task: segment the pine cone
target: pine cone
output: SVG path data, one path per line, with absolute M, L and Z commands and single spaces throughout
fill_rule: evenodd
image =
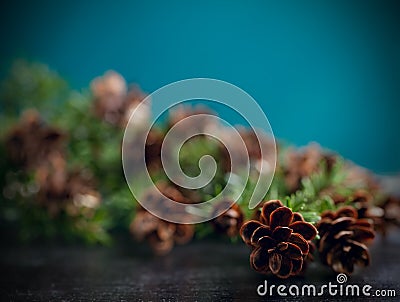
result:
M 384 226 L 384 210 L 380 207 L 374 205 L 374 196 L 370 193 L 365 190 L 359 189 L 352 193 L 352 195 L 348 196 L 343 195 L 336 193 L 326 192 L 331 196 L 336 206 L 344 206 L 347 202 L 351 202 L 355 208 L 357 212 L 359 219 L 363 218 L 368 219 L 372 222 L 376 231 L 380 231 L 384 234 L 386 230 Z
M 346 177 L 344 183 L 349 187 L 362 187 L 369 192 L 373 194 L 379 193 L 382 189 L 380 184 L 375 176 L 369 171 L 361 167 L 347 162 L 346 167 Z
M 142 241 L 146 240 L 150 245 L 155 254 L 160 255 L 164 255 L 171 251 L 175 243 L 178 244 L 185 244 L 191 240 L 194 234 L 194 229 L 193 225 L 171 223 L 160 219 L 142 208 L 140 208 L 130 226 L 130 230 L 133 235 L 138 241 Z
M 317 225 L 320 236 L 320 240 L 316 241 L 321 260 L 325 264 L 329 266 L 336 272 L 349 274 L 353 272 L 355 264 L 363 266 L 369 265 L 370 261 L 370 257 L 368 249 L 365 243 L 371 241 L 375 236 L 372 223 L 369 219 L 358 219 L 358 215 L 356 211 L 353 207 L 347 206 L 340 209 L 336 212 L 328 211 L 322 213 L 321 218 Z
M 236 136 L 232 134 L 233 130 L 228 128 L 222 128 L 219 134 L 221 138 L 229 143 L 229 145 L 219 144 L 220 162 L 223 171 L 227 173 L 231 171 L 231 161 L 234 160 L 239 166 L 238 168 L 247 164 L 247 158 L 257 166 L 261 160 L 269 162 L 272 162 L 272 154 L 275 154 L 275 143 L 273 139 L 264 133 L 256 132 L 252 129 L 248 129 L 244 127 L 238 127 L 237 130 L 245 146 L 245 150 L 242 150 L 242 142 L 232 139 Z M 262 154 L 262 150 L 267 150 L 267 154 Z M 230 152 L 227 152 L 229 148 Z
M 325 162 L 327 171 L 329 174 L 336 162 L 336 155 L 325 152 L 321 149 L 319 145 L 314 143 L 299 151 L 290 151 L 286 154 L 285 163 L 283 170 L 284 175 L 287 188 L 289 192 L 294 192 L 298 190 L 301 186 L 301 181 L 304 177 L 308 177 L 319 169 L 321 162 Z
M 46 208 L 50 216 L 54 217 L 64 210 L 66 211 L 68 215 L 74 216 L 81 213 L 88 217 L 92 216 L 95 208 L 97 208 L 101 201 L 100 195 L 94 188 L 94 182 L 91 175 L 83 170 L 68 171 L 66 168 L 66 159 L 58 154 L 53 154 L 49 157 L 47 162 L 38 167 L 35 174 L 35 180 L 39 189 L 36 198 L 37 203 Z
M 135 110 L 137 106 L 146 96 L 137 86 L 133 86 L 128 90 L 125 79 L 118 73 L 114 71 L 108 71 L 103 75 L 92 80 L 91 85 L 91 90 L 93 95 L 94 101 L 93 107 L 94 113 L 97 117 L 115 126 L 125 127 L 133 110 Z M 137 121 L 138 125 L 147 122 L 150 117 L 150 110 L 149 106 L 143 106 L 140 117 L 142 121 Z
M 185 244 L 191 240 L 194 234 L 194 226 L 189 224 L 178 224 L 165 221 L 153 215 L 149 212 L 141 207 L 140 207 L 135 217 L 130 226 L 130 230 L 134 237 L 139 241 L 146 241 L 149 243 L 155 254 L 162 255 L 166 254 L 171 251 L 175 243 L 178 244 Z M 161 182 L 157 184 L 158 189 L 167 197 L 178 202 L 183 203 L 187 202 L 180 192 L 173 187 Z M 159 195 L 154 193 L 153 191 L 149 191 L 144 196 L 149 205 L 158 207 L 163 205 L 162 200 L 159 200 Z M 167 207 L 164 211 L 168 211 Z
M 382 209 L 384 213 L 382 219 L 382 227 L 380 230 L 382 231 L 383 235 L 386 235 L 389 227 L 392 226 L 400 227 L 400 198 L 395 196 L 388 196 L 384 201 L 380 208 Z
M 238 235 L 241 227 L 243 223 L 244 217 L 243 213 L 239 206 L 235 202 L 228 210 L 221 214 L 216 218 L 212 222 L 213 227 L 218 233 L 225 234 L 229 237 L 234 237 Z M 228 200 L 223 200 L 225 201 L 220 202 L 214 210 L 214 213 L 217 214 L 221 212 L 221 210 L 225 208 L 227 203 L 231 204 L 232 202 Z
M 159 131 L 153 128 L 149 131 L 145 144 L 145 160 L 147 168 L 152 171 L 160 169 L 162 167 L 161 156 L 161 152 L 162 144 L 164 139 L 164 135 Z
M 151 103 L 149 99 L 146 100 L 146 103 L 142 103 L 147 96 L 141 89 L 138 85 L 132 85 L 129 90 L 125 98 L 125 101 L 122 108 L 121 107 L 122 117 L 120 123 L 120 127 L 125 127 L 129 121 L 132 113 L 136 110 L 141 110 L 135 114 L 136 119 L 133 121 L 131 121 L 131 126 L 133 125 L 139 129 L 150 122 L 151 116 Z M 139 103 L 142 106 L 138 107 Z
M 310 245 L 308 241 L 313 239 L 316 235 L 317 231 L 315 227 L 309 223 L 305 222 L 299 213 L 293 213 L 290 209 L 286 207 L 278 200 L 272 200 L 267 202 L 263 205 L 260 217 L 260 221 L 250 220 L 243 225 L 240 231 L 241 236 L 246 243 L 253 248 L 250 258 L 250 265 L 257 271 L 261 273 L 266 273 L 271 272 L 281 278 L 287 278 L 293 275 L 297 275 L 301 272 L 304 260 L 308 255 L 310 251 Z
M 33 169 L 45 162 L 52 153 L 59 153 L 64 154 L 64 144 L 66 139 L 66 135 L 61 130 L 45 125 L 37 111 L 33 110 L 27 110 L 22 116 L 20 121 L 9 133 L 5 142 L 8 153 L 12 161 L 25 169 Z
M 112 71 L 108 71 L 103 76 L 95 78 L 90 84 L 92 93 L 94 97 L 94 111 L 95 115 L 107 122 L 113 125 L 118 125 L 122 117 L 122 109 L 124 105 L 124 102 L 127 91 L 127 86 L 125 80 L 121 75 L 116 72 Z
M 375 230 L 383 233 L 385 232 L 383 224 L 384 224 L 384 215 L 385 213 L 383 209 L 374 205 L 373 202 L 374 198 L 373 195 L 363 190 L 358 190 L 352 195 L 351 199 L 357 211 L 358 217 L 360 219 L 370 219 L 373 224 Z
M 192 107 L 180 105 L 173 108 L 169 113 L 169 117 L 167 122 L 168 130 L 183 120 L 192 116 L 201 115 L 216 115 L 212 111 L 207 108 L 203 106 Z M 203 133 L 206 128 L 210 127 L 215 126 L 215 120 L 208 116 L 202 116 L 200 123 L 199 119 L 193 120 L 188 120 L 185 127 L 177 126 L 176 131 L 185 133 L 188 128 L 195 133 Z
M 264 133 L 244 128 L 238 130 L 241 136 L 246 146 L 248 153 L 250 159 L 257 160 L 262 158 L 261 146 L 265 150 L 272 150 L 276 147 L 273 139 Z M 264 154 L 264 160 L 266 159 L 265 156 L 268 154 Z

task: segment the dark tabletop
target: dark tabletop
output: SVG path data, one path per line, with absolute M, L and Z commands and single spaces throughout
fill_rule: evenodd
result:
M 330 282 L 336 283 L 336 275 L 327 268 L 314 264 L 310 266 L 305 276 L 282 280 L 269 276 L 260 275 L 252 271 L 249 266 L 249 249 L 242 244 L 233 244 L 215 241 L 198 241 L 185 246 L 176 247 L 171 254 L 161 257 L 154 257 L 145 246 L 137 246 L 128 240 L 126 244 L 119 244 L 113 247 L 57 246 L 47 246 L 1 247 L 0 297 L 5 301 L 214 301 L 227 300 L 244 301 L 263 300 L 274 301 L 279 297 L 259 297 L 256 288 L 266 280 L 270 284 L 289 286 L 293 284 L 301 285 L 308 284 L 321 285 Z M 377 238 L 371 249 L 373 263 L 370 267 L 356 271 L 348 280 L 346 284 L 371 285 L 373 289 L 396 289 L 397 298 L 362 297 L 363 301 L 400 301 L 400 280 L 400 232 L 392 232 L 387 239 Z M 325 295 L 314 299 L 318 301 L 345 300 L 344 297 L 333 298 Z M 286 300 L 299 300 L 309 301 L 311 298 L 286 298 Z

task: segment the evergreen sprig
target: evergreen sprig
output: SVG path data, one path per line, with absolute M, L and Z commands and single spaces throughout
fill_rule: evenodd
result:
M 108 123 L 94 113 L 94 96 L 88 91 L 74 91 L 69 88 L 65 80 L 43 64 L 18 61 L 13 66 L 9 75 L 3 83 L 0 95 L 2 107 L 0 112 L 2 129 L 7 129 L 1 133 L 0 157 L 6 158 L 5 138 L 8 130 L 16 124 L 19 116 L 24 110 L 32 107 L 39 111 L 45 122 L 61 129 L 68 134 L 66 153 L 68 171 L 77 170 L 84 171 L 92 175 L 102 200 L 100 206 L 88 217 L 83 210 L 73 217 L 64 212 L 56 217 L 50 216 L 46 208 L 36 203 L 34 193 L 25 195 L 35 185 L 32 171 L 25 171 L 8 161 L 2 161 L 0 182 L 4 195 L 0 204 L 0 213 L 1 223 L 10 223 L 19 230 L 22 238 L 29 241 L 38 237 L 61 238 L 69 240 L 78 238 L 86 242 L 107 244 L 111 242 L 110 234 L 115 231 L 128 232 L 129 226 L 134 218 L 138 204 L 126 184 L 121 163 L 121 143 L 123 135 L 122 127 Z M 334 194 L 340 194 L 350 205 L 354 191 L 367 186 L 363 183 L 355 184 L 347 181 L 349 164 L 338 155 L 334 155 L 335 163 L 329 166 L 326 157 L 322 156 L 318 165 L 312 173 L 302 177 L 298 188 L 294 191 L 289 188 L 285 173 L 287 152 L 292 150 L 288 144 L 279 142 L 277 168 L 270 187 L 263 200 L 280 200 L 294 212 L 300 212 L 306 221 L 316 223 L 324 211 L 338 209 L 333 199 Z M 195 202 L 202 202 L 219 195 L 228 183 L 226 168 L 222 166 L 223 153 L 220 145 L 216 140 L 200 136 L 192 139 L 185 143 L 179 153 L 179 161 L 183 171 L 189 176 L 197 176 L 200 172 L 198 162 L 203 155 L 211 155 L 217 162 L 217 170 L 211 182 L 206 186 L 197 190 L 180 190 L 185 197 Z M 247 206 L 258 179 L 257 173 L 243 174 L 232 174 L 230 182 L 236 182 L 238 188 L 246 185 L 237 202 L 246 220 L 254 218 L 259 209 L 252 210 Z M 196 236 L 200 238 L 215 235 L 214 230 L 208 222 L 196 226 Z M 154 183 L 163 182 L 175 186 L 161 169 L 150 172 Z M 165 134 L 170 125 L 166 121 L 155 124 L 158 132 Z M 12 194 L 6 190 L 11 185 L 20 187 Z M 134 181 L 136 186 L 142 186 L 139 175 Z M 230 192 L 235 197 L 238 192 Z

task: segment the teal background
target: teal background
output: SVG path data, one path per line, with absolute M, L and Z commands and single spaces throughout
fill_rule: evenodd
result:
M 65 76 L 74 88 L 87 87 L 90 80 L 108 69 L 116 69 L 130 81 L 138 82 L 145 91 L 150 92 L 170 82 L 193 77 L 210 77 L 228 81 L 244 89 L 256 99 L 267 115 L 276 136 L 299 145 L 315 141 L 376 172 L 400 172 L 400 141 L 399 137 L 400 77 L 400 2 L 396 1 L 136 1 L 18 1 L 2 2 L 0 15 L 2 44 L 0 48 L 2 77 L 13 58 L 22 57 L 45 62 Z

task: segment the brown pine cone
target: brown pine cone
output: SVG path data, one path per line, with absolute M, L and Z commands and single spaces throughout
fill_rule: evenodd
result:
M 162 167 L 161 156 L 161 150 L 164 138 L 164 134 L 154 128 L 153 128 L 149 131 L 145 144 L 145 159 L 146 165 L 148 170 L 152 171 L 160 169 Z
M 220 130 L 220 136 L 230 145 L 219 144 L 220 162 L 223 171 L 227 173 L 232 171 L 231 161 L 235 162 L 240 166 L 235 168 L 245 167 L 247 163 L 247 157 L 256 167 L 261 160 L 273 163 L 272 156 L 275 152 L 276 145 L 273 139 L 264 133 L 253 131 L 255 130 L 242 127 L 238 127 L 237 130 L 242 140 L 240 141 L 235 140 L 235 135 L 232 134 L 233 130 L 228 128 Z M 242 150 L 242 142 L 245 146 L 246 149 Z M 267 150 L 267 153 L 262 154 L 262 150 Z M 230 152 L 227 152 L 229 148 Z
M 373 239 L 375 235 L 372 223 L 369 219 L 359 219 L 357 212 L 353 207 L 346 206 L 335 212 L 329 211 L 322 213 L 321 218 L 317 225 L 318 230 L 321 238 L 317 241 L 317 245 L 321 260 L 325 264 L 329 266 L 336 272 L 349 274 L 353 272 L 355 265 L 367 266 L 370 262 L 370 257 L 368 249 L 365 244 Z
M 194 229 L 193 225 L 183 224 L 178 224 L 165 221 L 153 215 L 149 212 L 142 208 L 140 208 L 130 226 L 130 230 L 136 240 L 141 241 L 147 240 L 155 254 L 160 255 L 164 255 L 171 251 L 175 243 L 178 244 L 186 244 L 191 240 L 194 234 Z
M 253 129 L 239 128 L 239 133 L 243 140 L 246 146 L 248 153 L 250 159 L 261 159 L 262 155 L 260 143 L 264 149 L 269 150 L 274 150 L 275 146 L 274 140 L 262 133 L 258 132 L 256 133 Z M 263 155 L 266 156 L 266 154 Z
M 383 211 L 382 222 L 380 232 L 381 230 L 384 236 L 387 234 L 388 229 L 392 226 L 400 227 L 400 198 L 395 196 L 388 196 L 384 201 L 380 207 Z
M 376 177 L 369 171 L 361 167 L 351 163 L 346 163 L 346 176 L 344 182 L 348 187 L 363 187 L 369 192 L 373 194 L 379 193 L 382 189 L 381 185 L 378 181 Z
M 368 192 L 364 190 L 357 190 L 350 198 L 357 211 L 358 217 L 360 220 L 361 218 L 370 219 L 373 224 L 375 230 L 380 232 L 385 233 L 384 225 L 384 214 L 385 214 L 383 209 L 374 205 L 373 200 L 374 202 L 374 196 Z
M 53 153 L 59 153 L 64 154 L 64 144 L 66 140 L 66 135 L 60 130 L 47 125 L 43 122 L 38 112 L 34 110 L 27 110 L 22 116 L 19 122 L 7 135 L 5 144 L 8 153 L 12 161 L 25 169 L 33 169 L 47 161 L 49 156 Z
M 391 222 L 395 225 L 400 226 L 400 198 L 392 196 L 389 196 L 385 201 L 383 205 L 383 210 L 384 208 L 385 213 L 384 217 L 387 222 Z
M 191 240 L 194 234 L 194 226 L 189 224 L 179 224 L 165 221 L 153 215 L 142 207 L 140 207 L 135 217 L 130 226 L 130 230 L 134 237 L 139 241 L 146 241 L 149 243 L 155 254 L 162 255 L 166 254 L 171 251 L 175 243 L 178 244 L 185 244 Z M 187 203 L 187 201 L 180 192 L 173 187 L 163 182 L 159 182 L 157 185 L 158 189 L 165 196 L 175 201 L 182 203 Z M 147 205 L 153 208 L 155 207 L 159 208 L 164 206 L 159 194 L 156 194 L 152 189 L 143 196 L 147 201 Z M 184 215 L 184 213 L 177 213 L 177 215 Z M 164 208 L 163 211 L 168 211 L 168 208 Z
M 104 75 L 93 79 L 90 85 L 94 100 L 93 107 L 94 114 L 106 122 L 116 126 L 125 127 L 129 119 L 131 114 L 146 96 L 137 86 L 133 86 L 128 90 L 125 79 L 118 73 L 114 71 L 107 71 Z M 150 116 L 150 108 L 146 106 L 141 107 L 142 111 L 140 115 L 141 121 L 138 121 L 139 124 L 147 121 Z
M 218 233 L 225 234 L 229 237 L 234 237 L 238 235 L 244 219 L 244 215 L 238 204 L 234 203 L 228 210 L 221 214 L 216 218 L 212 220 L 212 224 L 214 228 Z M 225 208 L 227 203 L 231 204 L 233 202 L 228 200 L 220 202 L 214 210 L 214 213 L 219 214 L 221 210 Z
M 94 181 L 91 174 L 84 170 L 67 171 L 66 166 L 66 159 L 59 154 L 53 153 L 48 159 L 48 161 L 39 166 L 35 173 L 35 180 L 39 189 L 35 198 L 36 202 L 47 209 L 50 216 L 57 216 L 60 212 L 65 210 L 68 215 L 74 216 L 81 213 L 89 217 L 94 214 L 94 209 L 97 208 L 101 201 L 100 194 L 95 190 Z
M 198 115 L 203 115 L 200 123 L 200 119 L 196 119 L 188 120 L 184 127 L 178 125 L 175 131 L 185 133 L 188 128 L 195 133 L 199 133 L 199 134 L 203 133 L 206 128 L 209 127 L 215 126 L 215 120 L 209 117 L 204 115 L 216 115 L 207 108 L 203 106 L 191 107 L 190 106 L 178 105 L 172 109 L 169 113 L 169 117 L 167 122 L 168 130 L 183 120 L 190 117 Z
M 112 71 L 107 71 L 103 76 L 93 79 L 90 85 L 91 89 L 94 99 L 94 112 L 96 116 L 113 125 L 118 125 L 122 117 L 122 110 L 124 103 L 127 91 L 127 86 L 125 80 L 121 75 L 116 72 Z
M 293 275 L 298 275 L 302 269 L 304 260 L 308 255 L 310 251 L 310 245 L 308 241 L 313 239 L 317 235 L 317 231 L 315 227 L 309 223 L 305 222 L 299 213 L 293 213 L 290 208 L 283 206 L 280 200 L 272 200 L 267 202 L 263 205 L 260 217 L 261 221 L 251 220 L 245 223 L 241 228 L 240 233 L 245 243 L 253 248 L 250 258 L 250 265 L 257 271 L 261 273 L 267 273 L 271 272 L 275 275 L 281 278 L 287 278 Z
M 304 177 L 308 177 L 319 169 L 321 162 L 325 162 L 328 174 L 333 168 L 337 160 L 335 155 L 322 150 L 318 144 L 312 143 L 305 148 L 301 150 L 297 151 L 293 150 L 288 151 L 285 158 L 284 163 L 283 171 L 286 185 L 289 192 L 294 192 L 298 190 L 301 186 L 301 182 Z
M 344 206 L 347 202 L 351 202 L 355 208 L 357 212 L 359 220 L 360 218 L 370 219 L 374 226 L 375 230 L 385 234 L 384 217 L 384 210 L 380 207 L 374 205 L 374 196 L 370 193 L 365 190 L 359 189 L 354 192 L 349 196 L 342 195 L 337 193 L 333 193 L 325 192 L 330 195 L 334 202 L 338 206 Z
M 137 106 L 142 103 L 147 96 L 141 89 L 138 85 L 131 85 L 127 94 L 123 105 L 121 109 L 122 115 L 120 122 L 120 127 L 125 127 L 129 121 L 132 113 L 136 110 L 140 110 L 140 112 L 136 113 L 135 116 L 137 119 L 132 122 L 136 125 L 134 126 L 139 128 L 143 125 L 145 125 L 149 123 L 151 116 L 151 108 L 150 99 L 146 100 L 146 103 L 143 103 L 141 107 Z

